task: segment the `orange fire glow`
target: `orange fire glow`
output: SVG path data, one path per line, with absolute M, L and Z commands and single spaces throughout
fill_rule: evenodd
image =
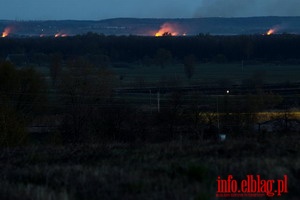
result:
M 277 31 L 274 29 L 270 29 L 267 33 L 267 35 L 271 35 L 275 33 Z
M 8 28 L 5 28 L 2 34 L 2 36 L 3 38 L 8 36 L 11 32 L 11 28 L 10 27 L 6 27 Z
M 67 37 L 68 35 L 69 34 L 58 32 L 60 33 L 55 34 L 55 38 L 60 37 Z
M 178 24 L 170 23 L 165 23 L 159 28 L 161 29 L 157 32 L 155 34 L 156 37 L 165 36 L 173 36 L 184 35 L 187 33 L 182 33 L 181 28 Z

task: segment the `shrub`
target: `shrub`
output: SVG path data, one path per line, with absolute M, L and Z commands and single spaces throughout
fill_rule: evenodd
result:
M 8 108 L 2 107 L 0 109 L 0 146 L 3 147 L 9 147 L 23 145 L 27 143 L 28 139 L 28 134 L 26 133 L 24 120 L 20 117 L 12 110 Z

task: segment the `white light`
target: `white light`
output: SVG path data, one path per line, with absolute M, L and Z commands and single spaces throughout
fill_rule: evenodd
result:
M 219 140 L 221 141 L 225 141 L 226 139 L 226 134 L 219 134 Z
M 228 94 L 231 92 L 228 90 L 225 92 Z

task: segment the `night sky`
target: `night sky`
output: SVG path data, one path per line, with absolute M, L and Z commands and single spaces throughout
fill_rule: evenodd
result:
M 235 17 L 258 16 L 300 16 L 300 0 L 197 0 L 136 0 L 0 0 L 1 4 L 0 9 L 0 19 L 23 20 L 57 20 L 66 19 L 89 20 L 97 20 L 110 18 L 123 17 L 150 18 L 181 18 L 204 17 Z

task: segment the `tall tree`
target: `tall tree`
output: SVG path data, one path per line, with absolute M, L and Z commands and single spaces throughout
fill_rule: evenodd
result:
M 195 56 L 191 54 L 192 55 L 185 56 L 184 61 L 184 67 L 186 75 L 188 79 L 192 79 L 191 78 L 193 75 L 195 70 L 196 58 Z
M 62 70 L 62 58 L 61 54 L 57 53 L 55 55 L 54 53 L 51 57 L 50 71 L 50 75 L 52 80 L 52 84 L 55 85 L 59 75 Z
M 0 65 L 0 88 L 1 100 L 2 104 L 10 107 L 18 112 L 22 113 L 24 116 L 38 111 L 42 107 L 40 107 L 42 103 L 45 103 L 46 99 L 46 85 L 43 79 L 39 73 L 32 68 L 25 68 L 18 70 L 10 63 L 6 62 Z
M 23 144 L 27 139 L 27 135 L 25 129 L 26 122 L 36 114 L 39 112 L 42 104 L 45 103 L 46 98 L 45 85 L 43 80 L 41 77 L 34 69 L 30 68 L 18 70 L 10 63 L 6 62 L 0 64 L 0 145 L 12 146 L 17 145 Z
M 162 48 L 161 48 L 159 49 L 158 49 L 155 56 L 155 61 L 156 59 L 157 64 L 161 66 L 161 68 L 164 68 L 167 64 L 171 62 L 172 58 L 172 55 L 170 51 Z
M 93 122 L 93 114 L 102 107 L 106 107 L 105 103 L 112 93 L 114 82 L 114 77 L 113 73 L 106 69 L 101 68 L 101 69 L 93 67 L 90 63 L 86 61 L 81 59 L 76 61 L 72 64 L 69 65 L 67 69 L 64 73 L 60 85 L 60 89 L 62 98 L 61 101 L 64 105 L 64 111 L 68 116 L 65 121 L 64 126 L 65 133 L 67 133 L 67 139 L 75 141 L 82 141 L 87 139 L 87 134 L 92 131 L 93 127 L 89 125 Z

